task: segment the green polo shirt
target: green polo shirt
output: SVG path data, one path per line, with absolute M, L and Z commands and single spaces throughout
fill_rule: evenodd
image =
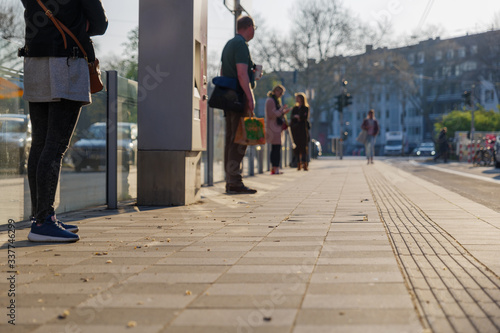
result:
M 234 78 L 237 78 L 237 71 L 236 64 L 248 64 L 248 74 L 253 88 L 254 84 L 254 75 L 253 68 L 254 64 L 251 58 L 248 46 L 245 40 L 242 36 L 238 34 L 232 39 L 227 42 L 223 50 L 221 59 L 222 63 L 221 68 L 223 76 Z

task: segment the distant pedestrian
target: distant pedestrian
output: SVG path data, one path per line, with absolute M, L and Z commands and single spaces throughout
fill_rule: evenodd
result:
M 290 123 L 293 140 L 296 146 L 294 150 L 295 158 L 297 162 L 297 170 L 301 170 L 308 171 L 308 148 L 310 140 L 309 129 L 310 131 L 310 125 L 309 121 L 310 111 L 306 95 L 301 92 L 295 94 L 296 99 L 296 103 L 291 112 L 291 123 Z
M 74 40 L 68 36 L 62 34 L 50 19 L 46 17 L 43 9 L 36 0 L 21 0 L 25 10 L 24 14 L 26 26 L 25 45 L 20 51 L 20 55 L 24 57 L 24 99 L 29 102 L 29 112 L 32 125 L 32 145 L 28 161 L 28 179 L 31 193 L 32 215 L 32 223 L 28 240 L 40 242 L 73 242 L 79 240 L 78 227 L 62 223 L 56 218 L 54 204 L 56 191 L 63 157 L 68 147 L 79 117 L 82 106 L 91 103 L 89 76 L 87 61 Z M 53 15 L 65 25 L 79 40 L 89 57 L 89 61 L 94 61 L 94 52 L 90 36 L 101 35 L 106 31 L 108 22 L 100 0 L 65 0 L 49 6 Z M 52 2 L 43 0 L 47 7 Z
M 374 114 L 374 110 L 372 109 L 368 111 L 367 117 L 364 120 L 361 126 L 362 129 L 367 131 L 367 135 L 365 143 L 365 149 L 367 160 L 367 164 L 373 164 L 374 151 L 376 138 L 379 132 L 379 124 Z
M 449 145 L 447 137 L 447 128 L 443 127 L 440 132 L 437 141 L 439 149 L 439 154 L 435 156 L 434 161 L 436 161 L 440 158 L 442 157 L 445 164 L 446 163 L 447 163 L 449 152 Z
M 243 16 L 238 19 L 237 24 L 237 32 L 236 36 L 227 42 L 222 52 L 222 56 L 221 75 L 232 78 L 237 79 L 239 92 L 244 94 L 246 102 L 246 106 L 244 114 L 233 112 L 229 110 L 224 110 L 226 127 L 225 138 L 224 162 L 226 177 L 226 193 L 231 194 L 252 194 L 258 192 L 254 189 L 248 188 L 243 184 L 240 166 L 245 154 L 247 146 L 234 143 L 236 132 L 242 118 L 245 116 L 249 117 L 254 116 L 254 107 L 255 103 L 253 89 L 256 85 L 255 80 L 255 65 L 252 61 L 247 43 L 254 37 L 256 27 L 252 18 L 248 16 Z
M 271 145 L 270 159 L 272 167 L 271 174 L 275 175 L 280 174 L 281 148 L 284 136 L 282 132 L 286 129 L 287 123 L 285 116 L 291 109 L 281 105 L 281 98 L 284 94 L 286 90 L 282 85 L 276 85 L 272 91 L 268 92 L 268 97 L 265 104 L 266 122 L 266 142 Z

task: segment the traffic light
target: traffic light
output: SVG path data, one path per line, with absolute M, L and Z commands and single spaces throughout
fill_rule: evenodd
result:
M 344 95 L 342 94 L 335 97 L 337 98 L 336 107 L 339 112 L 343 112 L 344 100 Z
M 352 104 L 352 97 L 348 92 L 346 95 L 345 93 L 344 102 L 344 106 L 348 106 Z
M 468 106 L 472 106 L 472 102 L 471 91 L 465 91 L 462 95 L 462 96 L 464 100 L 464 104 Z

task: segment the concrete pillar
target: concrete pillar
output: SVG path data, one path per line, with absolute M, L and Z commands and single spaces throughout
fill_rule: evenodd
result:
M 186 205 L 200 200 L 201 176 L 200 169 L 201 153 L 206 147 L 207 100 L 206 53 L 207 31 L 207 0 L 140 0 L 139 5 L 139 38 L 138 147 L 138 205 Z

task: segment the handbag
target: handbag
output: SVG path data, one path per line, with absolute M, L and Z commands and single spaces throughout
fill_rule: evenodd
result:
M 363 129 L 359 134 L 357 138 L 356 137 L 356 141 L 361 142 L 359 143 L 365 144 L 365 143 L 367 139 L 367 135 L 368 135 L 366 130 Z
M 281 127 L 282 131 L 284 131 L 289 127 L 288 122 L 286 116 L 281 116 L 276 118 L 277 124 L 277 125 Z
M 90 90 L 92 94 L 101 91 L 103 88 L 103 83 L 101 77 L 101 73 L 99 64 L 99 60 L 97 58 L 93 61 L 89 61 L 87 54 L 85 50 L 82 45 L 76 37 L 64 24 L 54 17 L 52 13 L 41 1 L 42 0 L 37 0 L 38 4 L 41 6 L 45 13 L 54 24 L 61 34 L 63 38 L 65 49 L 67 48 L 67 43 L 65 33 L 66 32 L 76 43 L 84 56 L 85 60 L 87 61 L 89 72 Z
M 264 118 L 246 117 L 242 117 L 237 129 L 235 136 L 234 143 L 245 145 L 260 145 L 266 143 L 265 136 L 265 122 Z
M 212 82 L 214 83 L 215 87 L 208 101 L 208 105 L 213 108 L 221 109 L 239 113 L 243 113 L 245 109 L 245 97 L 243 92 L 238 92 L 237 85 L 237 79 L 226 77 L 221 76 L 213 78 Z

